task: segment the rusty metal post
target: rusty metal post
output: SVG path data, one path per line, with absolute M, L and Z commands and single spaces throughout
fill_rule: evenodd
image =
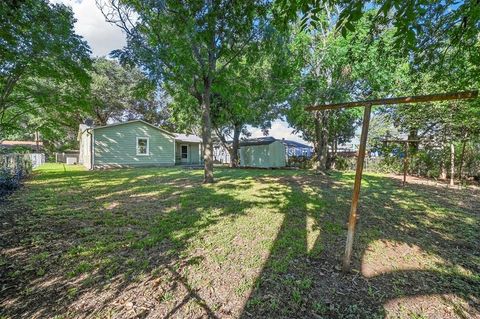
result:
M 358 158 L 357 157 L 355 180 L 348 225 L 348 229 L 345 252 L 342 270 L 347 273 L 350 269 L 351 259 L 355 230 L 357 215 L 357 209 L 360 191 L 361 182 L 364 162 L 368 132 L 370 119 L 371 109 L 371 104 L 365 105 L 363 120 L 360 142 Z

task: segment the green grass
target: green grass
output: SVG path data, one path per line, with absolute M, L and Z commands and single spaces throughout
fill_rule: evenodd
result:
M 344 275 L 339 270 L 344 244 L 353 178 L 353 173 L 333 173 L 329 176 L 320 176 L 308 171 L 219 169 L 215 170 L 216 184 L 201 184 L 203 171 L 178 168 L 151 168 L 96 171 L 85 171 L 81 167 L 47 164 L 38 169 L 24 187 L 12 195 L 0 207 L 3 221 L 2 238 L 8 238 L 0 259 L 1 265 L 11 265 L 1 272 L 3 285 L 1 308 L 7 317 L 28 316 L 106 316 L 113 313 L 122 316 L 133 312 L 159 316 L 197 317 L 201 315 L 223 317 L 306 317 L 345 318 L 423 315 L 415 307 L 419 297 L 454 318 L 477 315 L 480 282 L 479 231 L 479 192 L 474 190 L 456 190 L 423 185 L 410 185 L 402 189 L 398 181 L 381 175 L 367 174 L 363 182 L 352 274 Z

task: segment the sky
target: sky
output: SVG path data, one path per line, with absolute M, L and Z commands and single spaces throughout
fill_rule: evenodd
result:
M 63 3 L 71 7 L 74 13 L 76 19 L 75 28 L 76 33 L 82 36 L 88 43 L 92 51 L 92 56 L 106 56 L 113 50 L 122 48 L 126 44 L 125 36 L 119 28 L 111 24 L 106 22 L 102 14 L 95 4 L 95 0 L 50 0 L 54 3 Z M 272 122 L 272 127 L 269 131 L 269 135 L 279 139 L 283 138 L 305 143 L 300 136 L 292 133 L 293 129 L 289 127 L 287 122 L 280 119 Z M 264 135 L 260 129 L 248 127 L 249 131 L 252 133 L 252 137 L 261 137 Z

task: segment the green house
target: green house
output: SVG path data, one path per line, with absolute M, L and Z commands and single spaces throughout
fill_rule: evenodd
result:
M 201 139 L 193 135 L 175 134 L 141 120 L 133 120 L 131 121 L 95 127 L 84 124 L 80 125 L 78 137 L 80 146 L 79 163 L 89 169 L 123 167 L 154 166 L 193 165 L 202 164 Z
M 272 137 L 266 137 L 262 138 L 258 138 L 240 141 L 239 150 L 240 166 L 245 167 L 260 167 L 265 168 L 286 167 L 286 149 L 283 142 Z

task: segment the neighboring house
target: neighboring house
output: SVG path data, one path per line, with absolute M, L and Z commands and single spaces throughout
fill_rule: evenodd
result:
M 239 150 L 240 166 L 247 167 L 286 167 L 286 148 L 282 141 L 271 137 L 263 137 L 261 138 L 241 140 Z
M 142 120 L 133 120 L 131 121 L 95 127 L 81 124 L 78 135 L 80 147 L 79 162 L 89 169 L 119 167 L 156 166 L 172 166 L 176 164 L 201 164 L 201 146 L 199 138 L 192 135 L 175 134 L 155 126 Z
M 303 156 L 309 158 L 312 156 L 313 152 L 313 147 L 295 141 L 282 139 L 282 141 L 286 148 L 286 152 L 287 158 L 293 156 L 298 156 L 296 157 Z
M 335 151 L 336 156 L 345 157 L 353 157 L 357 156 L 358 148 L 358 144 L 350 143 L 344 143 L 346 144 L 341 144 L 336 147 L 336 153 Z M 333 152 L 330 146 L 329 147 L 329 152 Z

